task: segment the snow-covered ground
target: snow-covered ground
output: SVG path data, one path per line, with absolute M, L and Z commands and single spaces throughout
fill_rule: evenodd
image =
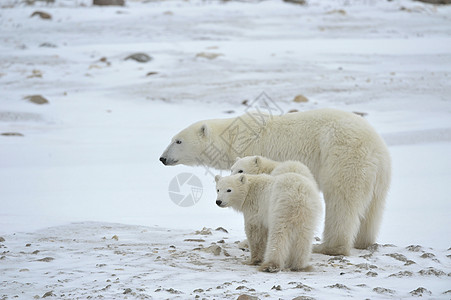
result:
M 56 0 L 54 4 L 38 3 L 30 7 L 17 0 L 2 0 L 0 6 L 0 204 L 0 299 L 44 297 L 75 299 L 98 298 L 236 298 L 242 294 L 272 299 L 290 299 L 301 296 L 318 299 L 359 298 L 410 298 L 420 294 L 431 299 L 450 299 L 451 295 L 451 155 L 451 7 L 427 5 L 409 1 L 312 1 L 305 6 L 276 1 L 253 2 L 183 1 L 128 1 L 126 7 L 92 7 L 89 1 Z M 265 274 L 241 263 L 248 255 L 235 242 L 244 240 L 242 215 L 216 207 L 213 174 L 219 171 L 181 166 L 165 167 L 157 160 L 173 135 L 196 120 L 239 115 L 263 92 L 284 111 L 333 107 L 363 113 L 389 144 L 393 162 L 393 181 L 377 246 L 367 250 L 353 250 L 351 257 L 333 257 L 315 254 L 312 259 L 313 272 Z M 195 174 L 201 181 L 203 188 L 199 202 L 191 207 L 179 207 L 170 200 L 168 187 L 173 177 L 184 172 Z M 144 52 L 154 58 L 146 64 L 123 59 L 136 52 Z M 29 102 L 24 96 L 42 94 L 50 103 L 40 105 Z M 51 21 L 29 16 L 37 10 L 51 14 Z M 292 101 L 299 93 L 310 99 L 305 104 Z M 218 227 L 226 228 L 228 232 L 216 231 Z

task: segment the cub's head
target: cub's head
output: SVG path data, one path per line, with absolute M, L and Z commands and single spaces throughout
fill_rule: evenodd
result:
M 234 175 L 239 173 L 252 174 L 261 174 L 262 172 L 262 157 L 260 156 L 248 156 L 243 158 L 237 157 L 235 162 L 231 168 L 231 174 Z
M 160 161 L 165 165 L 171 166 L 179 164 L 188 165 L 199 165 L 200 163 L 201 154 L 205 151 L 210 142 L 210 127 L 204 122 L 197 122 L 184 129 L 172 138 L 171 142 L 160 157 Z
M 220 207 L 231 207 L 236 210 L 241 211 L 244 202 L 247 195 L 248 189 L 248 180 L 245 174 L 238 174 L 224 177 L 218 176 L 220 175 L 215 176 L 217 193 L 217 197 L 216 204 Z

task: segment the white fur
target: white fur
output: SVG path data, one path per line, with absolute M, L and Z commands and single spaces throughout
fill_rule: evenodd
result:
M 275 176 L 286 173 L 296 173 L 306 177 L 316 183 L 314 177 L 308 167 L 298 161 L 288 161 L 280 162 L 276 161 L 260 156 L 248 156 L 243 158 L 237 157 L 235 162 L 231 168 L 231 173 L 232 175 L 240 173 L 249 174 L 269 174 Z
M 183 164 L 188 165 L 202 165 L 226 170 L 230 168 L 238 156 L 260 155 L 277 161 L 296 160 L 305 164 L 311 171 L 324 195 L 326 206 L 326 218 L 322 244 L 314 249 L 318 252 L 334 255 L 349 255 L 351 247 L 366 248 L 375 242 L 381 221 L 384 205 L 390 182 L 391 172 L 390 156 L 383 140 L 363 118 L 354 114 L 332 109 L 320 109 L 306 112 L 292 113 L 281 116 L 246 114 L 237 118 L 208 120 L 195 123 L 177 134 L 160 159 L 167 165 Z
M 288 173 L 274 176 L 264 174 L 256 175 L 248 175 L 240 174 L 224 177 L 216 176 L 218 196 L 217 205 L 221 207 L 231 207 L 243 213 L 245 222 L 245 230 L 249 243 L 251 255 L 250 264 L 255 265 L 262 263 L 260 270 L 270 272 L 276 272 L 285 267 L 297 271 L 307 268 L 310 260 L 314 231 L 318 223 L 322 210 L 322 206 L 318 190 L 315 182 L 295 173 Z

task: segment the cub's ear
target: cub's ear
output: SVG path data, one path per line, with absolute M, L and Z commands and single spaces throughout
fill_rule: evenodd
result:
M 215 177 L 215 181 L 218 182 L 221 178 L 221 176 L 220 175 L 216 175 Z
M 261 158 L 258 156 L 255 157 L 255 161 L 254 161 L 256 166 L 260 166 L 261 164 Z
M 199 134 L 201 137 L 205 137 L 209 136 L 210 132 L 210 130 L 207 124 L 204 124 L 200 127 Z
M 236 157 L 235 162 L 239 161 L 241 158 L 240 157 Z
M 243 184 L 245 184 L 247 181 L 247 177 L 245 175 L 241 175 L 239 178 L 240 182 Z

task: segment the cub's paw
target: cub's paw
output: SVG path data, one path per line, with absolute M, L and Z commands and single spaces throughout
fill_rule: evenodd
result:
M 270 262 L 262 264 L 259 268 L 259 271 L 272 273 L 279 272 L 280 270 L 280 266 L 278 264 L 271 262 Z

